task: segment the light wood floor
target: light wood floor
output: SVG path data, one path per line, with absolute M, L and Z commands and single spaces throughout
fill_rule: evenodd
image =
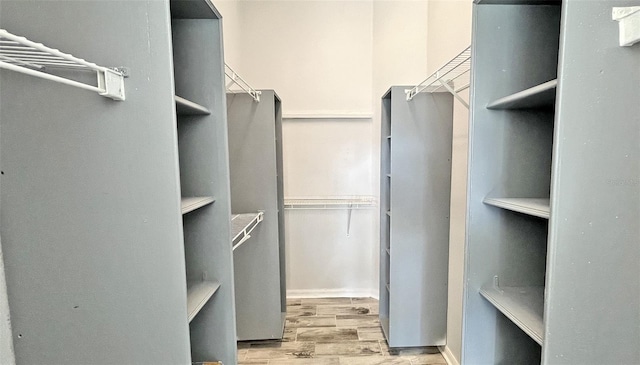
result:
M 291 299 L 287 301 L 287 318 L 284 337 L 281 341 L 238 342 L 238 353 L 239 365 L 256 364 L 269 365 L 424 365 L 447 364 L 436 348 L 390 349 L 385 341 L 378 319 L 378 301 L 370 298 L 316 298 L 314 299 Z

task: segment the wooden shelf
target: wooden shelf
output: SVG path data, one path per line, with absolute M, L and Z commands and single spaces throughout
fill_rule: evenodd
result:
M 178 115 L 208 115 L 212 113 L 206 108 L 196 103 L 183 98 L 176 95 L 174 98 L 176 105 L 176 111 Z
M 530 88 L 496 100 L 487 105 L 487 109 L 523 109 L 546 108 L 552 108 L 555 104 L 555 100 L 557 84 L 557 80 L 552 80 Z
M 550 199 L 546 198 L 485 198 L 483 202 L 486 204 L 509 210 L 517 212 L 542 218 L 549 219 L 550 215 Z
M 481 287 L 480 294 L 535 341 L 542 346 L 544 329 L 543 325 L 544 287 L 497 287 Z
M 193 211 L 209 204 L 212 204 L 216 200 L 212 197 L 183 197 L 181 201 L 181 211 L 183 215 Z
M 221 285 L 217 282 L 213 281 L 203 281 L 201 282 L 188 283 L 187 288 L 187 299 L 188 321 L 191 322 L 199 312 L 215 293 Z

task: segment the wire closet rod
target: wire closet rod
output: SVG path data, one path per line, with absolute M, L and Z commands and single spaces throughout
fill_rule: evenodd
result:
M 234 91 L 229 88 L 234 84 L 241 88 L 245 92 L 251 96 L 256 102 L 260 102 L 261 91 L 256 90 L 253 88 L 238 74 L 225 62 L 225 74 L 230 80 L 226 87 L 228 91 Z
M 124 74 L 118 69 L 107 68 L 62 52 L 58 50 L 13 34 L 4 29 L 0 29 L 0 68 L 9 70 L 96 92 L 101 95 L 116 100 L 125 100 L 124 85 Z M 83 71 L 93 71 L 97 73 L 97 79 L 98 87 L 45 72 L 55 68 L 71 69 Z
M 460 79 L 462 76 L 469 76 L 471 56 L 471 45 L 464 50 L 432 74 L 419 84 L 410 89 L 404 91 L 407 95 L 407 100 L 411 100 L 419 93 L 423 91 L 434 92 L 442 88 L 444 88 L 451 93 L 464 105 L 469 108 L 468 103 L 457 94 L 466 89 L 471 85 L 468 81 L 459 86 L 455 85 L 455 81 Z

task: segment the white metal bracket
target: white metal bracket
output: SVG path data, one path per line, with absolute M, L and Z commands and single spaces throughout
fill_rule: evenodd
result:
M 418 94 L 422 92 L 437 92 L 442 86 L 452 94 L 466 107 L 469 108 L 468 103 L 459 96 L 459 92 L 468 88 L 470 84 L 469 80 L 471 53 L 471 47 L 469 46 L 459 54 L 432 74 L 422 82 L 411 89 L 405 90 L 407 102 L 411 100 Z
M 100 95 L 116 100 L 125 100 L 124 73 L 122 68 L 111 69 L 92 63 L 38 43 L 31 41 L 24 37 L 17 36 L 3 29 L 0 29 L 0 68 L 17 72 L 68 85 L 96 92 Z M 97 86 L 91 85 L 68 78 L 52 74 L 53 69 L 60 69 L 97 72 Z
M 446 89 L 468 109 L 469 109 L 469 104 L 461 97 L 460 96 L 457 91 L 452 88 L 448 83 L 441 80 L 437 80 L 442 84 L 442 86 Z
M 631 7 L 613 7 L 612 14 L 612 19 L 619 22 L 619 42 L 620 46 L 630 46 L 640 41 L 640 6 L 635 6 Z
M 249 94 L 256 102 L 260 102 L 261 91 L 256 90 L 249 85 L 246 81 L 229 66 L 225 62 L 225 73 L 226 77 L 230 79 L 226 86 L 227 91 L 234 92 L 231 88 L 234 84 L 240 88 L 243 91 Z

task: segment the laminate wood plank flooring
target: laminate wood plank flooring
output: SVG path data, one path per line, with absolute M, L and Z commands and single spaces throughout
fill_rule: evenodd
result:
M 308 299 L 287 299 L 287 315 L 283 340 L 248 341 L 238 342 L 238 365 L 446 365 L 446 361 L 435 347 L 396 349 L 389 348 L 382 332 L 378 317 L 378 300 L 371 298 L 312 298 Z

